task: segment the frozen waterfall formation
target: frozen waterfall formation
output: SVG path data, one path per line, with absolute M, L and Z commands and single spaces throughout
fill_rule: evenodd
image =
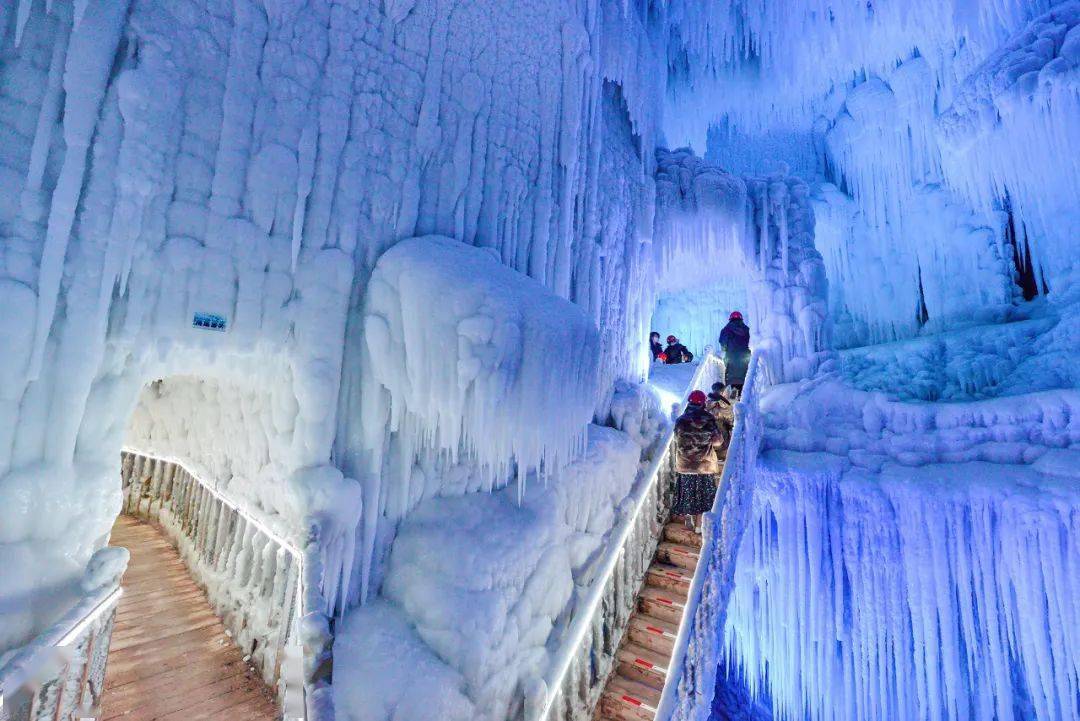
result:
M 303 628 L 309 682 L 323 682 L 331 621 L 378 590 L 398 524 L 422 501 L 551 477 L 584 450 L 588 421 L 610 416 L 616 384 L 641 380 L 646 361 L 639 342 L 664 285 L 713 281 L 701 259 L 717 257 L 716 279 L 752 278 L 746 291 L 777 379 L 799 377 L 826 346 L 823 266 L 815 251 L 807 185 L 782 173 L 744 179 L 713 168 L 686 151 L 655 154 L 664 58 L 662 12 L 618 3 L 314 3 L 22 0 L 0 6 L 0 235 L 0 338 L 0 542 L 4 554 L 0 650 L 21 647 L 78 602 L 83 571 L 100 567 L 108 530 L 121 507 L 120 450 L 172 460 L 304 557 Z M 153 471 L 133 487 L 170 489 Z M 238 586 L 221 598 L 245 597 Z M 330 696 L 313 687 L 319 706 Z
M 1076 386 L 1078 189 L 1080 0 L 75 0 L 2 0 L 0 14 L 0 675 L 64 639 L 95 685 L 110 616 L 83 612 L 115 601 L 124 554 L 105 546 L 121 509 L 160 521 L 182 552 L 269 680 L 304 680 L 309 718 L 330 717 L 336 697 L 346 718 L 441 711 L 445 719 L 526 713 L 565 692 L 569 717 L 584 715 L 600 669 L 569 662 L 553 677 L 566 640 L 610 642 L 611 617 L 582 630 L 578 604 L 604 590 L 625 598 L 613 538 L 643 549 L 649 534 L 625 531 L 632 498 L 643 498 L 641 461 L 659 464 L 666 412 L 643 382 L 649 364 L 642 340 L 661 321 L 704 354 L 729 306 L 738 303 L 754 327 L 755 382 L 787 388 L 751 397 L 772 404 L 820 383 L 867 404 L 844 408 L 830 436 L 809 405 L 744 448 L 744 480 L 759 447 L 833 454 L 873 476 L 894 463 L 1036 463 L 1076 444 L 1073 403 L 1060 390 Z M 1013 696 L 1044 720 L 1076 714 L 1075 638 L 1062 631 L 1032 642 L 1019 622 L 991 629 L 984 604 L 1023 611 L 1007 593 L 985 588 L 963 630 L 918 636 L 962 645 L 912 708 L 897 706 L 900 645 L 880 637 L 877 676 L 852 651 L 812 678 L 757 679 L 791 715 L 838 677 L 853 684 L 849 708 L 964 719 L 960 703 L 943 710 L 923 700 L 979 671 L 1025 680 Z M 685 649 L 679 718 L 704 718 L 729 577 L 702 579 L 705 603 Z M 965 411 L 913 412 L 905 400 L 988 398 L 1038 390 L 1018 401 L 1025 423 Z M 723 542 L 703 568 L 730 570 L 745 497 L 708 525 Z M 995 341 L 923 340 L 977 322 L 1019 320 Z M 950 604 L 910 595 L 920 618 L 890 617 L 905 634 Z M 357 650 L 370 632 L 378 649 L 402 649 L 402 658 L 377 669 Z M 728 640 L 774 622 L 766 608 L 735 620 Z M 1002 718 L 1009 699 L 968 683 L 973 700 Z M 388 682 L 335 692 L 328 681 L 363 671 Z M 452 517 L 480 550 L 454 543 L 431 518 Z M 264 648 L 272 636 L 303 644 L 302 659 Z M 473 575 L 459 584 L 457 554 L 482 551 Z M 443 622 L 460 609 L 487 615 L 464 631 Z M 783 638 L 739 661 L 752 674 Z M 1010 573 L 985 547 L 964 559 Z M 813 606 L 813 633 L 829 638 L 832 621 Z M 350 662 L 331 666 L 335 630 Z M 857 347 L 886 340 L 917 344 L 863 351 Z M 759 537 L 755 560 L 771 553 L 773 537 Z M 837 584 L 811 590 L 841 604 Z M 1057 566 L 1040 577 L 1075 579 Z

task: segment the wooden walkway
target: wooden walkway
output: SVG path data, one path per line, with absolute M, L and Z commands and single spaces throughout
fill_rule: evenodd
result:
M 259 675 L 244 662 L 240 649 L 229 638 L 202 591 L 190 577 L 176 550 L 157 527 L 129 516 L 121 515 L 113 528 L 110 545 L 128 547 L 132 557 L 122 583 L 125 592 L 120 601 L 110 647 L 102 705 L 102 720 L 147 721 L 192 721 L 216 719 L 275 720 L 282 717 L 275 699 Z
M 648 570 L 644 584 L 638 596 L 638 607 L 631 617 L 625 634 L 617 652 L 616 665 L 609 677 L 594 718 L 598 721 L 653 721 L 667 677 L 675 640 L 684 612 L 692 579 L 697 565 L 702 541 L 701 536 L 682 524 L 673 522 L 666 525 L 652 565 Z

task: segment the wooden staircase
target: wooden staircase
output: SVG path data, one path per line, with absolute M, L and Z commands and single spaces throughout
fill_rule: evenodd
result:
M 637 609 L 630 618 L 628 627 L 616 655 L 617 662 L 607 682 L 594 718 L 598 721 L 653 721 L 666 679 L 677 633 L 684 611 L 701 546 L 701 537 L 681 523 L 672 522 L 665 526 L 662 539 L 637 600 Z

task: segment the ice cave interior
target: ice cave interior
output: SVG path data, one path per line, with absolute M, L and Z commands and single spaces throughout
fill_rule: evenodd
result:
M 301 717 L 329 721 L 519 720 L 1080 721 L 1080 0 L 0 0 L 0 719 Z M 722 380 L 731 367 L 717 338 L 735 309 L 747 318 L 753 353 L 712 510 L 691 538 L 668 522 L 676 420 L 689 391 Z M 183 667 L 202 650 L 149 672 L 138 634 L 173 624 L 132 619 L 173 603 L 148 587 L 155 563 L 207 604 L 198 628 L 142 644 L 163 650 L 219 628 L 233 682 L 200 670 L 176 688 L 163 669 Z M 141 565 L 144 548 L 119 543 L 122 521 L 161 534 L 177 559 Z M 655 363 L 649 333 L 676 336 L 696 356 L 692 364 Z M 228 690 L 196 701 L 195 685 Z

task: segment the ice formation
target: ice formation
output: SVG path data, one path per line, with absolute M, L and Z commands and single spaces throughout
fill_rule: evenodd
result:
M 1076 458 L 1064 459 L 1051 470 L 989 463 L 926 465 L 914 470 L 888 465 L 878 474 L 848 466 L 825 454 L 770 453 L 759 466 L 752 522 L 740 554 L 726 630 L 728 671 L 746 676 L 753 694 L 768 694 L 774 718 L 845 719 L 1075 719 L 1080 667 L 1076 597 L 1080 534 L 1076 521 Z
M 994 208 L 1006 194 L 1019 221 L 1028 229 L 1036 265 L 1051 285 L 1060 279 L 1076 262 L 1075 239 L 1080 229 L 1075 190 L 1080 182 L 1080 170 L 1070 152 L 1056 149 L 1075 148 L 1080 141 L 1080 131 L 1075 120 L 1080 112 L 1080 2 L 1061 2 L 1026 26 L 979 66 L 958 90 L 951 108 L 938 119 L 944 176 L 979 208 Z
M 394 623 L 408 624 L 436 657 L 423 663 L 436 667 L 432 686 L 420 692 L 437 706 L 459 698 L 461 709 L 448 717 L 499 720 L 510 717 L 521 700 L 521 689 L 536 683 L 550 664 L 552 642 L 571 613 L 579 591 L 594 580 L 591 571 L 606 536 L 623 514 L 624 502 L 635 480 L 641 449 L 625 432 L 590 425 L 587 450 L 580 459 L 552 474 L 546 484 L 533 479 L 526 487 L 512 486 L 489 495 L 438 497 L 424 501 L 401 524 L 388 563 L 382 600 L 351 614 L 338 644 L 336 660 L 353 658 L 352 645 L 365 638 L 365 654 L 396 655 L 397 637 L 379 629 L 390 613 L 401 614 Z M 363 661 L 340 672 L 336 684 L 344 718 L 353 721 L 428 717 L 422 706 L 408 712 L 414 701 L 399 694 L 404 668 L 384 664 L 369 676 Z M 460 478 L 459 483 L 483 483 L 480 479 Z
M 814 247 L 813 216 L 807 184 L 787 174 L 785 167 L 768 176 L 738 178 L 698 158 L 688 149 L 658 152 L 657 191 L 657 218 L 658 276 L 684 289 L 707 288 L 726 281 L 745 288 L 749 322 L 755 325 L 753 348 L 766 355 L 771 374 L 778 379 L 793 380 L 814 371 L 822 353 L 832 347 L 826 317 L 827 285 L 822 258 Z M 699 324 L 713 318 L 716 310 L 704 302 L 685 323 Z M 710 257 L 710 263 L 698 262 L 700 257 Z
M 590 421 L 618 426 L 648 453 L 690 367 L 645 390 L 648 331 L 672 332 L 703 352 L 734 305 L 746 314 L 767 382 L 784 384 L 769 395 L 768 443 L 777 449 L 831 454 L 869 478 L 934 464 L 1013 464 L 1034 483 L 1070 467 L 1075 455 L 1078 222 L 1078 0 L 622 0 L 303 2 L 296 0 L 21 0 L 0 2 L 0 557 L 0 654 L 20 646 L 75 604 L 120 506 L 119 455 L 124 445 L 179 459 L 304 551 L 314 636 L 343 628 L 341 673 L 375 671 L 356 637 L 374 624 L 387 628 L 379 643 L 408 653 L 387 672 L 430 671 L 448 719 L 511 708 L 535 682 L 589 569 L 584 548 L 598 548 L 636 468 L 582 445 Z M 987 648 L 1022 657 L 1032 709 L 1049 719 L 1076 695 L 1075 640 L 1059 633 L 1040 647 L 1014 622 L 1001 641 L 941 659 L 940 677 L 989 708 L 1009 702 L 1004 688 L 988 696 L 972 669 L 1000 670 Z M 462 583 L 495 599 L 480 643 L 441 628 L 425 595 L 469 598 L 417 548 L 447 533 L 431 516 L 453 516 L 489 554 Z M 342 707 L 410 717 L 435 707 L 412 681 L 383 695 L 344 689 Z M 937 513 L 897 509 L 894 533 L 881 541 L 903 568 L 902 532 L 970 517 L 973 499 Z M 908 710 L 962 718 L 960 694 L 939 710 L 927 685 Z M 1023 493 L 978 498 L 984 513 L 1012 513 Z M 793 680 L 776 678 L 792 712 L 804 710 Z M 965 557 L 1023 574 L 973 545 Z M 952 631 L 987 636 L 988 614 Z M 1030 572 L 1014 580 L 1025 594 L 1038 585 Z M 518 522 L 539 529 L 532 539 L 510 532 Z M 559 516 L 564 503 L 596 520 Z M 511 606 L 521 627 L 498 626 Z M 585 464 L 612 468 L 600 481 Z M 850 703 L 871 703 L 868 685 Z
M 784 160 L 812 185 L 828 276 L 836 280 L 829 308 L 838 322 L 837 343 L 859 346 L 953 327 L 972 312 L 1013 302 L 1015 267 L 1034 264 L 1040 292 L 1053 285 L 1052 277 L 1066 275 L 1074 260 L 1066 250 L 1076 233 L 1075 189 L 1080 181 L 1069 154 L 1052 150 L 1075 145 L 1075 58 L 1068 34 L 1076 18 L 1075 2 L 988 0 L 980 2 L 785 2 L 674 3 L 668 13 L 675 26 L 668 59 L 675 69 L 664 124 L 669 141 L 707 144 L 706 158 L 727 167 L 761 174 Z M 1008 238 L 1006 213 L 1020 238 Z
M 529 473 L 553 474 L 579 453 L 598 399 L 596 362 L 601 346 L 595 326 L 581 308 L 551 293 L 542 284 L 501 264 L 494 253 L 439 236 L 403 240 L 381 256 L 368 284 L 363 317 L 365 346 L 361 354 L 362 376 L 348 417 L 359 421 L 363 440 L 341 459 L 356 477 L 372 479 L 364 530 L 363 580 L 368 578 L 379 517 L 394 523 L 423 499 L 442 492 L 441 484 L 457 480 L 445 471 L 456 466 L 476 471 L 469 490 L 490 490 L 506 483 L 514 472 L 521 490 Z
M 4 568 L 3 594 L 38 594 L 72 581 L 104 538 L 120 504 L 116 468 L 124 439 L 189 459 L 301 541 L 319 524 L 318 556 L 330 597 L 350 567 L 357 519 L 344 517 L 361 479 L 344 478 L 331 458 L 338 427 L 338 387 L 355 381 L 353 349 L 363 348 L 359 303 L 376 258 L 399 239 L 433 231 L 494 250 L 497 259 L 578 305 L 603 331 L 596 373 L 604 387 L 595 395 L 602 412 L 617 378 L 639 378 L 645 366 L 639 343 L 656 299 L 643 289 L 651 275 L 652 173 L 661 76 L 648 13 L 618 3 L 511 5 L 491 2 L 453 8 L 451 3 L 348 4 L 163 2 L 156 0 L 99 3 L 58 0 L 0 6 L 0 290 L 6 315 L 0 331 L 0 494 L 18 513 L 3 522 Z M 4 617 L 4 648 L 25 640 L 50 616 L 42 603 L 35 612 Z M 221 318 L 224 333 L 192 325 L 199 315 Z M 43 517 L 53 522 L 28 527 L 23 519 Z

